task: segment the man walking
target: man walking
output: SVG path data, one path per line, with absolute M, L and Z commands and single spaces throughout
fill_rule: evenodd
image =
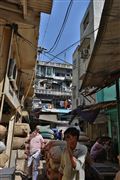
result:
M 36 128 L 30 136 L 29 149 L 28 165 L 28 167 L 31 167 L 32 165 L 32 180 L 37 180 L 38 174 L 38 169 L 39 163 L 41 152 L 41 150 L 44 146 L 44 141 L 43 137 L 39 134 L 40 128 L 39 130 L 39 126 L 36 126 Z

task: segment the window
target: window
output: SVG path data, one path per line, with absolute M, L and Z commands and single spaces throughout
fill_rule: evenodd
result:
M 60 76 L 60 73 L 57 73 L 56 71 L 55 76 Z
M 89 23 L 89 12 L 88 12 L 85 18 L 83 24 L 83 26 L 84 32 L 86 28 Z
M 41 76 L 45 76 L 45 67 L 43 65 L 41 68 Z
M 47 76 L 51 76 L 52 74 L 52 69 L 49 67 L 47 67 Z

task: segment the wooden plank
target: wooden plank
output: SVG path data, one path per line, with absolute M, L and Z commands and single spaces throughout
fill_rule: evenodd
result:
M 12 148 L 12 144 L 14 131 L 15 117 L 16 116 L 12 116 L 11 120 L 9 121 L 9 125 L 8 134 L 7 141 L 6 154 L 8 155 L 9 159 L 6 164 L 6 167 L 10 167 L 11 156 Z
M 23 10 L 24 18 L 28 17 L 27 16 L 27 0 L 25 0 L 21 1 L 21 2 L 23 6 Z
M 10 164 L 10 168 L 16 168 L 16 164 L 17 154 L 17 150 L 12 150 L 11 155 Z
M 39 14 L 33 11 L 29 10 L 27 10 L 27 15 L 25 19 L 24 18 L 22 13 L 18 12 L 15 11 L 15 9 L 10 11 L 9 12 L 6 8 L 7 6 L 8 8 L 8 4 L 6 4 L 6 7 L 4 7 L 4 10 L 2 6 L 2 9 L 0 5 L 0 17 L 5 20 L 9 21 L 11 23 L 19 23 L 32 25 L 37 26 L 39 26 Z

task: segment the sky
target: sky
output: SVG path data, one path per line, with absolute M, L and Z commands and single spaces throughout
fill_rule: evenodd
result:
M 70 0 L 53 0 L 53 5 L 51 15 L 46 14 L 42 13 L 41 18 L 40 24 L 40 28 L 39 37 L 38 46 L 42 47 L 48 50 L 52 47 L 56 39 L 62 25 L 68 6 L 70 2 Z M 69 16 L 63 32 L 60 40 L 56 48 L 53 52 L 49 53 L 52 54 L 54 56 L 67 48 L 72 44 L 80 40 L 80 23 L 83 17 L 88 6 L 90 0 L 73 0 L 73 2 Z M 59 60 L 55 58 L 53 61 L 53 62 L 57 62 L 62 63 L 65 61 L 67 62 L 65 63 L 72 63 L 72 55 L 78 44 L 77 44 L 71 48 L 60 55 L 58 57 L 64 61 Z M 37 58 L 44 61 L 50 61 L 53 57 L 48 54 L 45 54 L 48 56 L 41 55 Z

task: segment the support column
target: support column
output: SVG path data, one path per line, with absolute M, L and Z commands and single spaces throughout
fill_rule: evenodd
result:
M 119 80 L 120 79 L 116 80 L 116 92 L 117 106 L 117 127 L 118 141 L 118 152 L 120 155 L 120 91 L 119 84 Z

